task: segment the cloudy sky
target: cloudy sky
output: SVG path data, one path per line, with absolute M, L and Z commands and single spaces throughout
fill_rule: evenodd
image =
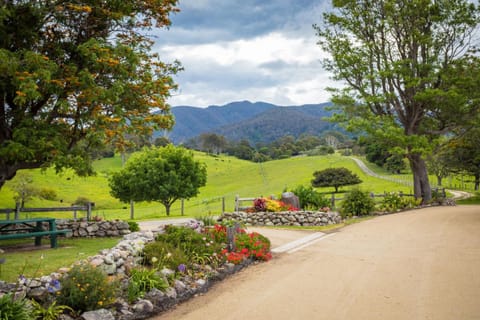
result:
M 249 100 L 253 102 L 261 101 L 282 105 L 295 105 L 328 102 L 329 96 L 324 87 L 334 85 L 326 71 L 322 69 L 320 61 L 324 56 L 316 44 L 317 40 L 312 25 L 321 22 L 321 15 L 328 6 L 329 0 L 180 0 L 179 4 L 180 12 L 172 16 L 172 25 L 169 30 L 159 32 L 155 48 L 160 53 L 163 61 L 170 62 L 177 58 L 185 69 L 174 78 L 179 85 L 179 89 L 169 101 L 172 106 L 185 105 L 203 107 L 210 105 L 222 105 L 232 101 Z

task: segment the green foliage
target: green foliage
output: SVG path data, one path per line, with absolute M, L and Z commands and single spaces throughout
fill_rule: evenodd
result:
M 33 184 L 33 180 L 31 175 L 23 172 L 18 174 L 18 176 L 14 183 L 12 183 L 11 188 L 15 192 L 14 197 L 15 202 L 20 205 L 21 208 L 23 208 L 26 202 L 30 200 L 38 194 L 37 188 Z
M 129 282 L 127 290 L 128 301 L 132 302 L 138 298 L 143 297 L 146 293 L 155 288 L 164 291 L 169 287 L 168 282 L 164 278 L 159 275 L 158 271 L 154 269 L 140 268 L 135 268 L 130 271 L 130 275 Z
M 75 205 L 82 206 L 86 206 L 90 203 L 91 203 L 90 199 L 87 199 L 89 198 L 83 196 L 79 196 L 74 202 L 73 204 Z
M 134 221 L 128 221 L 129 229 L 131 232 L 135 232 L 140 231 L 140 228 L 138 223 Z
M 392 173 L 397 173 L 398 175 L 401 171 L 406 169 L 406 165 L 404 161 L 404 157 L 402 156 L 403 155 L 393 154 L 386 159 L 385 165 L 385 169 Z
M 57 301 L 54 301 L 46 307 L 43 306 L 39 303 L 34 300 L 30 300 L 33 308 L 33 313 L 34 319 L 47 320 L 56 320 L 63 314 L 67 311 L 73 314 L 74 310 L 66 305 L 57 305 Z
M 326 198 L 319 192 L 315 190 L 312 186 L 306 186 L 300 185 L 291 191 L 299 198 L 300 207 L 305 210 L 317 210 L 321 208 L 328 207 L 331 205 L 330 201 Z
M 167 215 L 169 215 L 171 205 L 178 199 L 188 199 L 197 195 L 200 187 L 206 185 L 207 175 L 206 167 L 204 164 L 194 160 L 193 153 L 181 147 L 176 147 L 172 145 L 168 145 L 160 148 L 152 147 L 132 156 L 122 170 L 113 174 L 110 178 L 109 183 L 112 195 L 125 203 L 131 200 L 138 201 L 160 201 L 165 207 Z
M 57 199 L 57 193 L 54 189 L 48 188 L 42 188 L 38 190 L 38 197 L 39 197 L 43 199 L 53 201 Z
M 105 307 L 114 302 L 119 287 L 117 282 L 110 280 L 106 274 L 99 268 L 94 267 L 86 262 L 78 265 L 73 266 L 71 270 L 60 280 L 61 288 L 57 296 L 57 303 L 66 305 L 79 312 L 94 310 Z
M 207 227 L 215 225 L 217 222 L 215 217 L 211 215 L 199 215 L 201 216 L 197 216 L 195 219 L 203 223 L 204 226 Z
M 349 170 L 345 168 L 328 168 L 323 170 L 314 172 L 314 178 L 312 181 L 312 185 L 315 187 L 327 187 L 332 186 L 335 188 L 335 192 L 338 192 L 338 188 L 342 186 L 358 184 L 362 182 L 358 176 Z
M 359 216 L 368 215 L 375 210 L 375 204 L 374 199 L 370 197 L 369 193 L 356 188 L 346 194 L 342 202 L 341 208 L 340 210 L 342 217 L 355 216 Z
M 379 205 L 379 209 L 383 211 L 390 212 L 396 212 L 396 211 L 408 208 L 413 208 L 419 206 L 421 202 L 421 199 L 415 199 L 414 197 L 404 196 L 400 196 L 400 194 L 395 192 L 389 192 L 391 193 L 386 193 Z
M 0 320 L 33 320 L 35 319 L 32 313 L 31 307 L 26 299 L 22 298 L 14 298 L 13 293 L 8 293 L 0 297 Z
M 203 233 L 199 233 L 192 229 L 184 227 L 168 226 L 165 230 L 165 234 L 159 234 L 156 239 L 158 241 L 163 241 L 172 245 L 175 247 L 180 249 L 188 256 L 195 254 L 206 255 L 204 254 L 210 255 L 214 253 L 219 251 L 221 244 L 216 243 L 209 238 Z
M 92 174 L 91 151 L 111 144 L 123 150 L 127 143 L 125 134 L 150 135 L 154 128 L 172 128 L 173 119 L 166 99 L 176 87 L 171 76 L 180 69 L 178 63 L 170 64 L 161 62 L 158 55 L 152 51 L 153 42 L 146 31 L 155 28 L 167 27 L 170 23 L 169 14 L 176 11 L 176 0 L 147 2 L 134 0 L 126 2 L 110 1 L 94 3 L 58 3 L 27 1 L 10 1 L 2 3 L 0 15 L 0 111 L 3 117 L 0 139 L 0 188 L 21 169 L 54 166 L 58 170 L 68 167 L 74 168 L 79 175 Z
M 181 249 L 174 246 L 173 244 L 162 241 L 155 240 L 157 241 L 151 242 L 146 244 L 143 251 L 144 261 L 145 264 L 153 266 L 159 269 L 165 267 L 172 270 L 176 270 L 180 264 L 188 264 L 188 256 Z
M 474 115 L 479 113 L 480 107 L 478 103 L 480 70 L 479 57 L 474 54 L 477 43 L 463 40 L 475 37 L 480 20 L 480 7 L 468 0 L 452 1 L 385 1 L 363 0 L 359 1 L 335 1 L 332 10 L 323 14 L 323 24 L 315 26 L 321 48 L 329 54 L 329 59 L 324 60 L 324 67 L 332 73 L 334 78 L 343 82 L 345 87 L 331 90 L 336 113 L 332 120 L 342 123 L 350 130 L 368 134 L 376 143 L 387 145 L 389 150 L 400 147 L 406 155 L 413 173 L 414 191 L 417 198 L 423 197 L 426 202 L 431 198 L 430 188 L 423 156 L 429 153 L 439 134 L 457 131 L 471 126 Z

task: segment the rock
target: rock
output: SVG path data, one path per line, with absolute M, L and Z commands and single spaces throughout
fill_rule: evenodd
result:
M 186 291 L 187 290 L 187 286 L 183 282 L 179 280 L 175 280 L 174 285 L 174 287 L 177 293 L 180 294 Z
M 100 309 L 98 310 L 97 310 L 85 312 L 81 315 L 81 319 L 86 320 L 115 320 L 115 318 L 113 314 L 108 310 L 104 309 Z
M 141 313 L 149 313 L 153 311 L 154 307 L 151 301 L 143 299 L 133 305 L 132 309 L 136 312 Z
M 291 206 L 296 208 L 300 208 L 299 198 L 293 193 L 291 192 L 286 192 L 282 193 L 281 201 L 285 203 L 286 204 L 291 205 Z

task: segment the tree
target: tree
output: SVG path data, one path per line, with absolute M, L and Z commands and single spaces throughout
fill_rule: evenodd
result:
M 15 202 L 19 208 L 24 208 L 26 202 L 30 200 L 34 197 L 38 195 L 39 191 L 33 184 L 33 180 L 32 176 L 26 173 L 23 173 L 18 175 L 17 179 L 12 183 L 11 188 L 15 193 L 14 198 Z
M 199 139 L 203 150 L 209 153 L 218 154 L 222 153 L 222 152 L 225 148 L 227 145 L 227 141 L 223 135 L 218 135 L 214 133 L 204 133 L 200 135 Z
M 127 162 L 124 168 L 120 171 L 115 173 L 110 177 L 109 182 L 112 196 L 124 202 L 137 201 L 157 201 L 161 203 L 165 206 L 167 216 L 170 215 L 170 209 L 172 204 L 179 199 L 188 199 L 197 195 L 200 187 L 205 186 L 207 177 L 206 167 L 204 164 L 194 160 L 193 153 L 182 147 L 176 147 L 172 145 L 168 145 L 160 148 L 153 147 L 133 155 Z
M 392 173 L 400 174 L 402 170 L 406 169 L 406 165 L 405 164 L 403 155 L 396 154 L 392 154 L 387 158 L 384 166 L 386 170 Z
M 326 69 L 332 72 L 334 79 L 343 81 L 346 85 L 341 89 L 332 89 L 334 105 L 341 111 L 334 116 L 335 120 L 348 124 L 349 129 L 363 130 L 380 141 L 388 141 L 389 146 L 404 149 L 413 174 L 415 196 L 426 202 L 431 199 L 431 190 L 423 154 L 428 153 L 433 141 L 437 136 L 470 124 L 470 119 L 479 111 L 478 94 L 480 71 L 479 57 L 471 54 L 474 47 L 472 40 L 479 23 L 479 8 L 467 0 L 444 0 L 434 1 L 412 0 L 345 0 L 333 2 L 335 10 L 324 14 L 324 24 L 315 26 L 319 39 L 319 44 L 331 57 L 323 62 Z
M 444 156 L 446 161 L 453 172 L 460 172 L 473 175 L 474 179 L 474 189 L 479 191 L 480 183 L 480 128 L 478 127 L 468 131 L 457 137 L 451 139 L 446 146 Z
M 13 0 L 0 3 L 0 188 L 21 169 L 54 166 L 58 171 L 70 166 L 80 175 L 92 174 L 91 151 L 103 145 L 113 144 L 121 151 L 126 142 L 125 134 L 143 135 L 152 133 L 153 129 L 173 127 L 173 117 L 165 101 L 175 87 L 172 77 L 179 69 L 178 63 L 168 64 L 161 62 L 157 54 L 151 52 L 153 42 L 145 31 L 170 25 L 169 14 L 176 11 L 176 0 L 154 1 L 94 1 L 90 0 L 71 2 L 47 1 L 23 1 Z
M 335 189 L 335 193 L 337 193 L 339 187 L 349 185 L 353 185 L 358 184 L 362 182 L 358 176 L 349 170 L 345 168 L 328 168 L 324 170 L 314 172 L 314 178 L 312 181 L 312 185 L 315 187 L 328 187 L 333 186 Z

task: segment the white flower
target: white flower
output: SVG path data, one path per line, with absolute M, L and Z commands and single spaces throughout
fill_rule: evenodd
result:
M 169 251 L 166 256 L 168 258 L 170 258 L 172 255 Z
M 155 263 L 159 260 L 155 257 L 151 257 L 153 258 L 151 259 L 152 263 Z

